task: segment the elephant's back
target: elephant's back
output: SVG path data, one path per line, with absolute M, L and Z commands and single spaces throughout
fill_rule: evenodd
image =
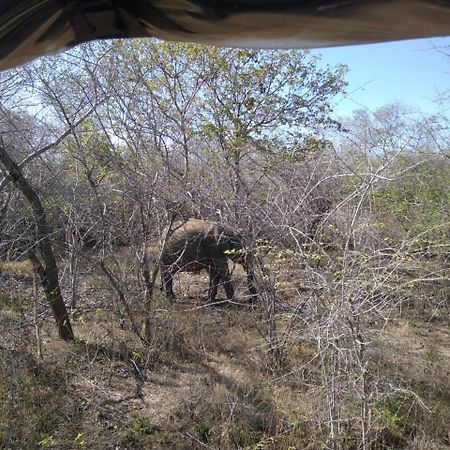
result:
M 227 226 L 216 222 L 192 218 L 184 222 L 179 221 L 172 224 L 171 231 L 166 241 L 163 254 L 164 264 L 172 264 L 176 263 L 181 267 L 191 267 L 195 270 L 199 270 L 209 265 L 215 260 L 226 257 L 234 259 L 232 251 L 237 250 L 242 248 L 242 237 L 238 232 Z
M 170 245 L 178 246 L 182 243 L 188 242 L 192 242 L 203 239 L 209 236 L 213 236 L 215 234 L 214 230 L 217 224 L 199 219 L 190 219 L 185 222 L 176 222 L 172 225 L 167 242 Z
M 206 267 L 210 263 L 209 258 L 209 250 L 214 246 L 215 224 L 201 219 L 190 219 L 185 222 L 178 221 L 173 223 L 171 229 L 172 231 L 166 241 L 162 257 L 163 263 L 167 265 L 176 263 L 182 270 L 191 271 L 198 271 Z

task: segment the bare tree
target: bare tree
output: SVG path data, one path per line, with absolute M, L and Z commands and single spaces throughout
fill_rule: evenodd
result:
M 57 325 L 60 337 L 65 340 L 72 340 L 74 337 L 69 317 L 62 296 L 59 284 L 57 264 L 49 238 L 51 231 L 48 225 L 44 209 L 39 198 L 30 184 L 23 175 L 18 165 L 13 161 L 4 148 L 0 145 L 0 160 L 7 171 L 8 175 L 17 187 L 19 188 L 30 204 L 33 212 L 35 223 L 35 234 L 36 244 L 40 251 L 43 262 L 39 261 L 32 249 L 28 250 L 28 255 L 35 266 L 40 278 L 48 300 L 53 312 Z

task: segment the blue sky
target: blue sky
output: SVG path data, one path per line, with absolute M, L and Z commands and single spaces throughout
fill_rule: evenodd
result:
M 450 56 L 445 56 L 433 48 L 447 46 L 447 53 L 450 54 L 450 37 L 442 38 L 425 39 L 376 44 L 331 48 L 314 50 L 313 54 L 321 54 L 323 62 L 329 64 L 343 63 L 349 66 L 349 72 L 346 78 L 349 83 L 347 98 L 340 100 L 336 106 L 335 111 L 336 115 L 349 115 L 353 110 L 363 107 L 373 111 L 377 108 L 391 102 L 398 101 L 414 108 L 419 108 L 426 113 L 444 112 L 450 115 L 450 105 L 444 105 L 438 106 L 434 100 L 443 92 L 450 90 Z

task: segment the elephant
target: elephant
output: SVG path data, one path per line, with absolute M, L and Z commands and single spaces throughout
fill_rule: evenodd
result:
M 161 271 L 161 287 L 169 303 L 175 300 L 173 289 L 173 277 L 177 271 L 196 272 L 203 270 L 208 270 L 210 280 L 208 298 L 211 303 L 215 302 L 219 283 L 223 285 L 228 300 L 232 300 L 234 296 L 234 288 L 230 278 L 228 266 L 228 260 L 241 264 L 246 272 L 249 292 L 252 301 L 256 300 L 257 294 L 253 269 L 254 257 L 249 249 L 249 238 L 230 227 L 216 222 L 199 219 L 191 218 L 184 222 L 178 221 L 174 223 L 166 233 L 165 242 L 160 246 L 150 246 L 146 248 L 143 265 L 143 271 L 147 292 L 152 293 L 156 277 L 159 270 Z

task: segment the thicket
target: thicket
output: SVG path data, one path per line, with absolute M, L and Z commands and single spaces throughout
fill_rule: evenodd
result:
M 271 380 L 266 391 L 255 387 L 251 398 L 262 407 L 257 415 L 242 395 L 214 391 L 214 414 L 199 400 L 186 427 L 197 445 L 218 448 L 428 448 L 450 445 L 444 426 L 450 407 L 439 365 L 434 365 L 436 385 L 422 387 L 411 374 L 395 376 L 383 369 L 383 360 L 392 357 L 383 346 L 383 330 L 403 319 L 442 324 L 447 333 L 449 316 L 450 158 L 448 117 L 422 115 L 396 103 L 372 112 L 361 110 L 338 122 L 332 118 L 333 99 L 345 91 L 345 67 L 327 67 L 306 51 L 264 51 L 214 48 L 136 40 L 92 44 L 0 74 L 0 147 L 14 160 L 40 200 L 51 231 L 46 236 L 55 251 L 64 298 L 73 320 L 90 311 L 109 311 L 111 325 L 127 332 L 135 352 L 106 351 L 110 359 L 132 361 L 140 375 L 157 364 L 173 365 L 177 358 L 193 358 L 196 348 L 179 342 L 191 339 L 201 348 L 196 332 L 207 326 L 194 312 L 182 319 L 158 297 L 153 307 L 156 330 L 153 343 L 139 343 L 144 288 L 140 271 L 144 245 L 158 241 L 171 218 L 202 217 L 231 225 L 251 236 L 258 259 L 259 304 L 253 309 L 238 301 L 254 322 L 252 349 L 262 353 L 258 374 Z M 22 409 L 46 400 L 51 379 L 59 379 L 52 396 L 68 396 L 63 373 L 29 371 L 33 365 L 16 354 L 9 336 L 34 325 L 38 342 L 48 306 L 35 292 L 34 301 L 16 303 L 20 285 L 12 273 L 30 271 L 24 260 L 35 254 L 32 268 L 43 259 L 36 215 L 6 166 L 0 163 L 0 268 L 3 274 L 0 304 L 6 315 L 0 324 L 0 397 L 3 401 L 0 448 L 52 446 L 51 435 L 66 414 L 63 407 L 53 410 L 37 408 L 32 435 L 14 433 L 14 424 L 24 424 Z M 154 438 L 171 440 L 151 419 L 133 416 L 121 445 L 143 449 Z M 307 416 L 274 400 L 276 380 L 289 380 L 286 386 L 314 401 L 314 412 Z M 230 313 L 229 322 L 248 321 Z M 50 417 L 41 425 L 42 410 Z M 88 445 L 79 437 L 76 448 Z M 83 414 L 81 410 L 71 411 L 75 418 Z

